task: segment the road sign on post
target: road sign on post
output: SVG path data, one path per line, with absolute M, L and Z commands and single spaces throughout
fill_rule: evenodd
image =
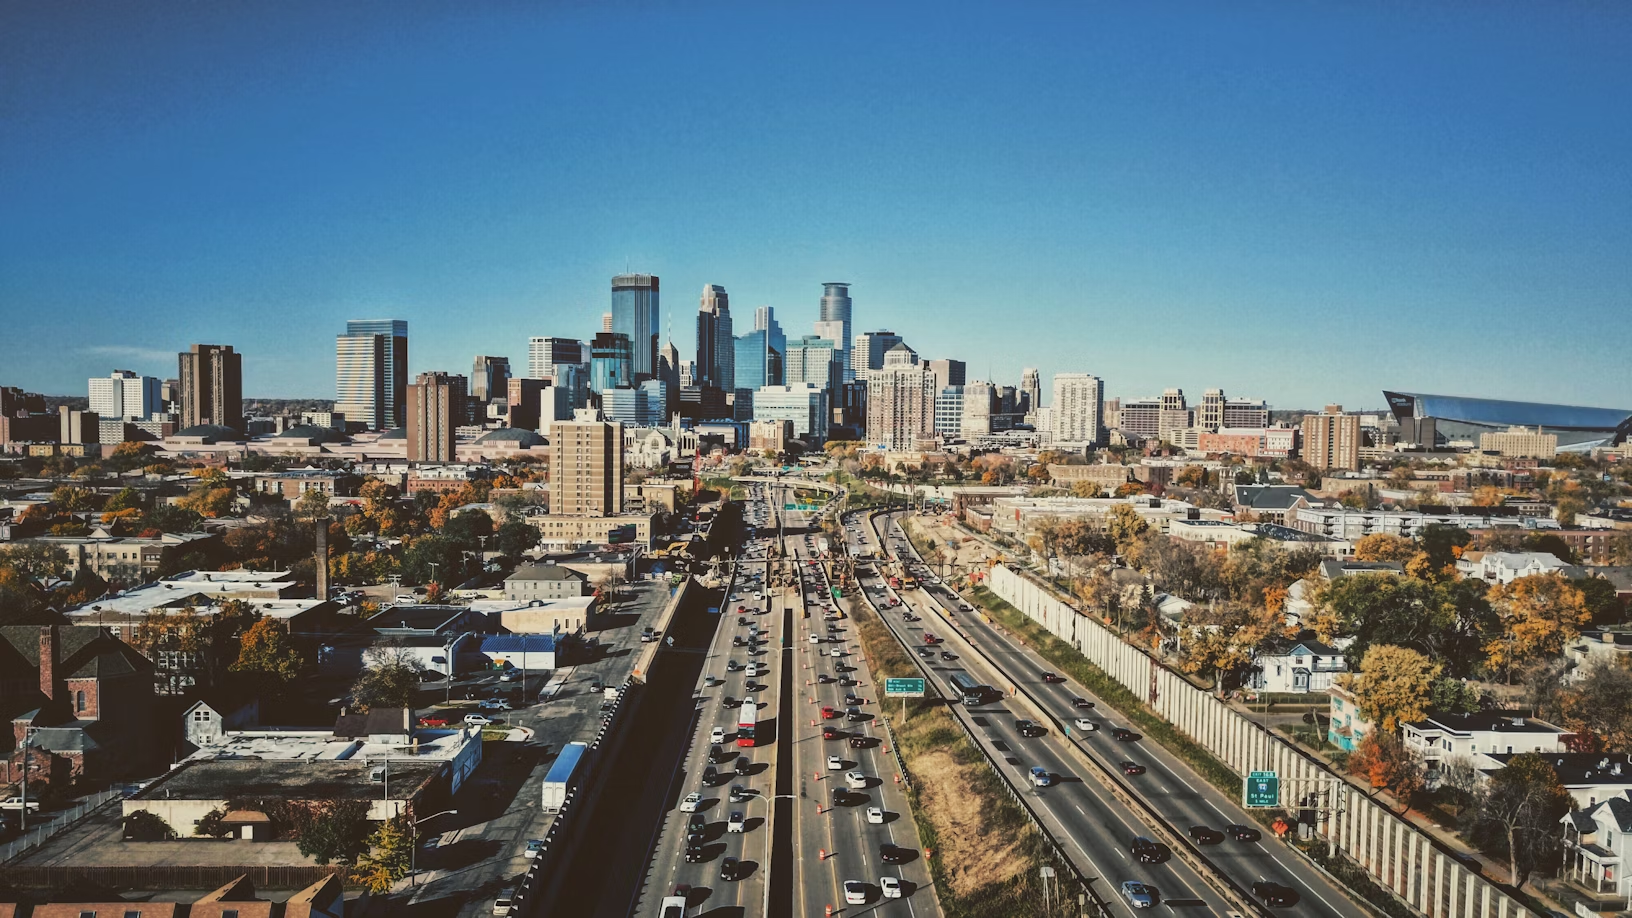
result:
M 885 683 L 885 696 L 911 697 L 924 697 L 926 690 L 926 680 L 922 678 L 886 678 Z
M 1272 771 L 1255 771 L 1250 773 L 1245 783 L 1244 806 L 1248 808 L 1272 808 L 1279 806 L 1279 781 L 1277 773 Z

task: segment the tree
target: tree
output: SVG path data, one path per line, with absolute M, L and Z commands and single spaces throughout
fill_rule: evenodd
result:
M 1618 596 L 1615 585 L 1606 578 L 1598 576 L 1587 576 L 1571 579 L 1571 584 L 1581 591 L 1591 614 L 1593 625 L 1619 625 L 1625 616 L 1626 605 Z
M 1454 807 L 1458 816 L 1469 805 L 1476 800 L 1483 783 L 1483 774 L 1468 755 L 1456 755 L 1442 760 L 1439 770 L 1439 789 L 1455 799 Z
M 510 558 L 518 558 L 538 544 L 541 539 L 541 534 L 537 527 L 522 521 L 510 521 L 499 526 L 494 540 L 498 551 Z
M 295 511 L 297 518 L 305 520 L 315 520 L 326 516 L 330 502 L 328 494 L 317 488 L 310 488 L 304 492 L 296 502 Z
M 124 839 L 134 841 L 167 841 L 177 838 L 177 834 L 164 819 L 147 810 L 137 810 L 124 817 Z
M 1547 762 L 1537 753 L 1523 753 L 1512 758 L 1506 766 L 1493 774 L 1470 812 L 1471 833 L 1477 843 L 1508 858 L 1511 878 L 1516 887 L 1522 887 L 1531 872 L 1551 860 L 1558 850 L 1558 826 L 1563 816 L 1575 808 L 1573 798 Z
M 240 651 L 237 659 L 229 668 L 234 672 L 256 674 L 277 685 L 286 685 L 297 677 L 304 663 L 289 636 L 287 625 L 278 619 L 261 618 L 245 631 L 240 639 Z
M 1365 735 L 1360 744 L 1347 761 L 1350 772 L 1365 777 L 1373 788 L 1386 790 L 1399 800 L 1403 810 L 1409 807 L 1412 796 L 1423 788 L 1425 781 L 1425 770 L 1422 756 L 1415 750 L 1405 745 L 1395 731 L 1373 730 Z
M 170 533 L 181 533 L 197 531 L 201 518 L 198 513 L 180 505 L 156 503 L 143 517 L 143 525 L 155 529 Z
M 336 800 L 313 804 L 296 813 L 297 847 L 301 854 L 312 858 L 318 865 L 326 865 L 332 860 L 353 863 L 367 846 L 370 833 L 367 818 L 369 803 L 361 800 Z
M 1117 504 L 1105 516 L 1105 531 L 1115 544 L 1119 552 L 1126 552 L 1136 539 L 1144 535 L 1149 529 L 1149 525 L 1132 507 L 1125 504 Z
M 1071 483 L 1069 491 L 1072 497 L 1089 499 L 1102 497 L 1104 493 L 1103 489 L 1097 484 L 1088 480 L 1076 480 Z
M 1355 543 L 1354 553 L 1357 560 L 1372 562 L 1406 562 L 1416 555 L 1419 549 L 1411 540 L 1388 533 L 1374 533 L 1363 537 Z
M 1581 628 L 1591 624 L 1592 614 L 1581 591 L 1564 578 L 1553 573 L 1519 578 L 1509 584 L 1495 586 L 1490 593 L 1492 606 L 1498 614 L 1500 630 L 1484 646 L 1492 669 L 1506 671 L 1510 680 L 1513 667 L 1532 659 L 1559 656 L 1567 642 L 1574 639 Z
M 1375 733 L 1395 734 L 1401 722 L 1419 720 L 1425 715 L 1433 683 L 1441 669 L 1416 650 L 1387 644 L 1378 644 L 1367 650 L 1361 662 L 1359 672 L 1350 682 L 1362 716 L 1376 725 Z
M 403 553 L 401 561 L 401 573 L 405 583 L 418 585 L 434 579 L 446 582 L 459 582 L 458 575 L 463 564 L 462 547 L 455 541 L 440 535 L 424 535 L 413 539 Z
M 1480 696 L 1477 690 L 1463 680 L 1447 678 L 1439 678 L 1432 683 L 1429 694 L 1431 710 L 1449 713 L 1472 713 L 1478 711 L 1480 706 Z
M 1554 690 L 1543 704 L 1547 715 L 1557 719 L 1559 725 L 1575 732 L 1581 745 L 1594 750 L 1621 753 L 1632 752 L 1632 671 L 1611 661 L 1603 660 L 1590 665 L 1567 686 L 1561 686 L 1557 680 L 1548 680 Z
M 233 832 L 231 828 L 225 821 L 225 813 L 223 809 L 218 808 L 210 811 L 196 823 L 194 830 L 194 836 L 207 836 L 219 839 L 225 838 Z
M 1272 632 L 1278 623 L 1277 618 L 1263 611 L 1227 601 L 1206 606 L 1196 606 L 1188 614 L 1184 625 L 1185 633 L 1181 645 L 1181 669 L 1190 673 L 1209 673 L 1213 675 L 1215 692 L 1222 694 L 1226 688 L 1226 677 L 1243 669 L 1251 662 L 1251 650 Z
M 403 647 L 386 645 L 373 648 L 365 655 L 369 665 L 362 671 L 352 689 L 352 696 L 357 707 L 365 711 L 377 707 L 389 708 L 410 707 L 421 682 L 420 674 L 425 669 L 416 656 Z
M 384 822 L 367 840 L 369 850 L 360 857 L 351 877 L 376 895 L 388 892 L 395 882 L 410 872 L 412 846 L 415 842 L 406 818 L 398 817 Z

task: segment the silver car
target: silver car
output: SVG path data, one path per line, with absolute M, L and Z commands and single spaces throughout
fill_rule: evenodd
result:
M 1150 908 L 1156 905 L 1158 900 L 1158 894 L 1154 888 L 1140 882 L 1131 880 L 1121 883 L 1120 890 L 1122 895 L 1132 907 L 1137 909 Z

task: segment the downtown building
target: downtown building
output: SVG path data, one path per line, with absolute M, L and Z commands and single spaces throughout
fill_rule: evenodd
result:
M 857 368 L 851 358 L 849 349 L 853 336 L 852 301 L 849 295 L 850 284 L 845 282 L 825 282 L 823 294 L 820 301 L 818 319 L 813 330 L 818 336 L 835 342 L 842 368 L 842 379 L 847 382 L 855 380 Z
M 407 321 L 392 319 L 349 320 L 345 332 L 336 338 L 336 376 L 337 396 L 334 410 L 349 422 L 373 430 L 384 430 L 405 426 L 408 377 L 408 356 Z
M 1050 416 L 1052 443 L 1056 445 L 1090 446 L 1100 443 L 1103 437 L 1103 383 L 1099 377 L 1084 373 L 1062 373 L 1054 375 Z
M 180 423 L 183 429 L 201 426 L 225 427 L 241 432 L 244 426 L 242 406 L 242 371 L 241 354 L 236 353 L 231 346 L 195 344 L 189 350 L 178 354 L 178 380 L 180 389 L 181 415 Z
M 927 367 L 919 363 L 915 352 L 898 340 L 884 356 L 880 367 L 857 375 L 864 377 L 866 388 L 866 438 L 869 443 L 890 451 L 917 450 L 920 441 L 934 436 L 936 401 L 935 376 Z M 858 347 L 855 355 L 859 358 L 864 351 Z M 868 336 L 858 336 L 858 341 Z
M 624 274 L 612 278 L 612 292 L 611 331 L 625 336 L 630 341 L 633 382 L 657 377 L 660 321 L 659 294 L 659 278 L 653 275 L 641 274 Z
M 825 387 L 807 381 L 777 386 L 764 386 L 754 392 L 754 421 L 783 420 L 792 422 L 792 435 L 814 444 L 826 440 L 831 415 L 830 394 Z
M 465 377 L 439 372 L 421 373 L 407 391 L 407 457 L 410 462 L 427 462 L 450 463 L 456 461 L 456 431 L 466 420 L 467 381 Z
M 722 392 L 731 392 L 735 387 L 735 352 L 733 322 L 729 307 L 729 296 L 723 286 L 710 284 L 703 288 L 697 318 L 697 350 L 693 375 L 693 385 L 714 387 Z
M 1338 469 L 1351 470 L 1360 469 L 1360 449 L 1362 445 L 1361 419 L 1359 415 L 1345 414 L 1340 405 L 1328 405 L 1321 414 L 1305 415 L 1302 427 L 1301 459 L 1311 467 L 1321 470 Z

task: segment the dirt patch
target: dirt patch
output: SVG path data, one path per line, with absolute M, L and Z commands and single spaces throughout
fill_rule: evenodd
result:
M 940 844 L 936 852 L 942 876 L 954 893 L 964 897 L 991 883 L 1003 883 L 1027 871 L 1032 859 L 1019 833 L 992 825 L 990 799 L 966 790 L 980 778 L 976 770 L 985 767 L 960 764 L 948 751 L 936 750 L 913 756 L 909 765 L 919 783 L 918 801 L 922 813 L 929 821 Z

